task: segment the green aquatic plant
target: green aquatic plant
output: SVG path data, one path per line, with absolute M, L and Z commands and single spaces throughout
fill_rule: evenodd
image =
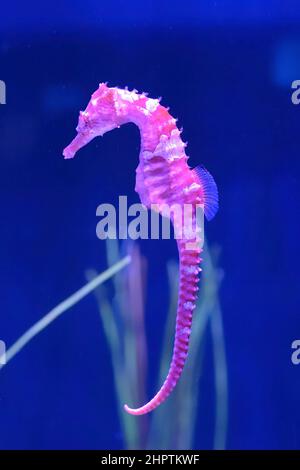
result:
M 89 294 L 100 285 L 106 281 L 131 262 L 130 257 L 126 256 L 122 260 L 118 260 L 115 264 L 111 266 L 105 271 L 101 273 L 88 283 L 59 304 L 32 326 L 9 348 L 5 354 L 0 357 L 0 369 L 6 365 L 35 337 L 49 326 L 55 320 Z
M 127 244 L 127 256 L 121 258 L 118 242 L 114 240 L 107 240 L 107 251 L 108 269 L 99 275 L 95 270 L 86 271 L 86 276 L 89 282 L 53 309 L 27 330 L 7 351 L 5 357 L 0 357 L 1 368 L 8 363 L 32 340 L 63 314 L 87 295 L 94 291 L 97 301 L 101 319 L 111 354 L 120 419 L 123 430 L 125 448 L 134 449 L 188 449 L 193 447 L 202 364 L 205 335 L 211 333 L 213 346 L 215 381 L 216 415 L 214 442 L 214 449 L 225 449 L 227 422 L 227 372 L 221 312 L 218 294 L 222 273 L 217 267 L 218 251 L 205 249 L 203 280 L 193 323 L 190 350 L 184 373 L 176 389 L 168 401 L 154 413 L 136 418 L 124 412 L 123 405 L 126 401 L 144 402 L 146 397 L 147 348 L 145 329 L 145 307 L 147 262 L 141 254 L 137 244 Z M 166 323 L 164 347 L 162 351 L 158 382 L 161 382 L 166 373 L 172 351 L 172 340 L 175 324 L 174 312 L 177 304 L 177 290 L 178 264 L 170 260 L 167 266 L 170 292 L 169 310 Z M 113 298 L 109 299 L 107 290 L 102 284 L 111 278 L 115 289 Z
M 203 349 L 206 335 L 211 334 L 213 347 L 216 405 L 215 418 L 214 449 L 225 449 L 227 422 L 227 371 L 221 311 L 218 294 L 223 272 L 217 266 L 218 250 L 205 248 L 204 270 L 198 304 L 194 316 L 190 350 L 184 373 L 177 387 L 168 401 L 151 415 L 146 415 L 136 418 L 124 413 L 123 404 L 129 401 L 139 403 L 145 402 L 146 392 L 147 349 L 144 318 L 146 290 L 146 261 L 141 254 L 137 244 L 130 244 L 127 249 L 132 261 L 125 271 L 117 273 L 113 279 L 114 287 L 114 295 L 110 301 L 106 288 L 101 285 L 94 290 L 103 326 L 111 354 L 119 412 L 126 447 L 130 449 L 188 449 L 193 448 L 200 380 L 202 372 Z M 173 345 L 170 339 L 174 337 L 175 320 L 174 315 L 177 303 L 177 290 L 178 264 L 170 261 L 167 266 L 170 294 L 169 310 L 166 323 L 164 347 L 162 351 L 158 383 L 161 383 L 167 371 Z M 118 241 L 107 240 L 107 259 L 110 267 L 120 256 Z M 90 281 L 97 276 L 97 271 L 89 270 L 86 274 Z

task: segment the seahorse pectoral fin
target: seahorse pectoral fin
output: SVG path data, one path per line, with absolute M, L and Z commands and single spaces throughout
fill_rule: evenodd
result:
M 209 222 L 215 216 L 218 210 L 219 206 L 219 202 L 218 189 L 215 181 L 212 175 L 204 167 L 200 165 L 193 170 L 197 176 L 198 179 L 202 187 L 204 196 L 204 213 L 206 217 Z

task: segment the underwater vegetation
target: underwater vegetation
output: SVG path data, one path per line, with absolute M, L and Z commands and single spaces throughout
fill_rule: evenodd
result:
M 215 247 L 210 250 L 205 246 L 204 264 L 205 268 L 203 272 L 199 298 L 193 318 L 193 325 L 189 353 L 183 374 L 171 396 L 154 414 L 142 416 L 136 419 L 123 412 L 123 401 L 134 400 L 141 403 L 147 398 L 146 385 L 147 362 L 150 355 L 147 346 L 145 327 L 145 307 L 147 262 L 140 252 L 138 244 L 127 244 L 128 253 L 132 259 L 126 270 L 117 272 L 112 280 L 114 287 L 114 295 L 110 300 L 105 286 L 99 286 L 94 291 L 112 360 L 116 393 L 125 447 L 131 449 L 192 449 L 195 444 L 194 439 L 198 403 L 200 398 L 199 380 L 202 374 L 202 364 L 204 344 L 206 335 L 211 335 L 213 345 L 215 394 L 215 427 L 213 447 L 217 449 L 224 449 L 226 444 L 227 416 L 227 370 L 220 303 L 218 295 L 223 272 L 217 267 L 219 250 Z M 176 308 L 178 294 L 177 290 L 178 264 L 174 261 L 169 261 L 167 267 L 169 286 L 169 306 L 157 383 L 161 383 L 166 374 L 172 352 L 172 342 L 175 326 L 174 312 Z M 107 258 L 109 266 L 113 266 L 120 257 L 120 248 L 117 240 L 107 240 Z M 89 269 L 86 274 L 89 280 L 96 279 L 97 272 Z
M 206 336 L 211 335 L 213 345 L 215 394 L 215 427 L 213 447 L 217 449 L 225 449 L 226 441 L 228 405 L 227 370 L 220 303 L 218 295 L 223 272 L 218 266 L 219 250 L 215 247 L 209 250 L 205 245 L 203 281 L 200 287 L 200 295 L 195 312 L 189 352 L 184 372 L 176 388 L 167 402 L 153 413 L 136 418 L 124 413 L 123 402 L 129 400 L 144 401 L 147 395 L 146 376 L 149 353 L 147 345 L 145 327 L 145 303 L 147 279 L 147 263 L 137 243 L 126 244 L 127 255 L 121 259 L 119 243 L 115 240 L 107 240 L 106 246 L 108 269 L 99 275 L 94 269 L 86 270 L 87 284 L 61 303 L 30 328 L 7 350 L 5 367 L 35 336 L 44 331 L 54 321 L 92 291 L 96 299 L 102 324 L 111 356 L 119 417 L 123 433 L 124 447 L 130 449 L 191 449 L 195 444 L 194 439 L 197 411 L 201 392 L 199 382 L 202 375 L 203 350 Z M 177 285 L 175 281 L 178 277 L 178 264 L 174 261 L 169 261 L 167 267 L 169 286 L 169 306 L 157 382 L 160 383 L 166 373 L 172 351 L 172 341 L 175 325 L 174 309 L 177 303 Z M 110 298 L 103 283 L 110 279 L 115 291 Z

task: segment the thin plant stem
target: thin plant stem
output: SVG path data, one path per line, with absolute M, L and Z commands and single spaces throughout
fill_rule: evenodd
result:
M 216 408 L 215 419 L 214 449 L 219 450 L 225 449 L 226 445 L 226 440 L 228 420 L 228 379 L 226 355 L 224 334 L 223 327 L 221 308 L 218 294 L 217 294 L 223 275 L 222 270 L 213 267 L 217 265 L 217 260 L 219 256 L 218 249 L 215 248 L 211 253 L 207 251 L 206 259 L 208 271 L 211 271 L 212 286 L 215 290 L 214 296 L 214 304 L 211 310 L 210 319 L 210 324 L 213 346 L 214 367 Z
M 119 271 L 129 264 L 131 260 L 130 256 L 127 256 L 96 277 L 58 305 L 26 331 L 7 351 L 5 355 L 0 357 L 0 362 L 6 363 L 0 366 L 1 368 L 9 362 L 17 354 L 36 336 L 41 332 L 62 314 L 76 304 L 100 285 L 116 274 Z
M 226 446 L 227 423 L 228 417 L 228 387 L 227 368 L 224 338 L 222 318 L 218 301 L 213 314 L 211 317 L 211 330 L 212 332 L 215 370 L 216 402 L 216 420 L 214 442 L 214 449 L 219 450 L 224 450 Z

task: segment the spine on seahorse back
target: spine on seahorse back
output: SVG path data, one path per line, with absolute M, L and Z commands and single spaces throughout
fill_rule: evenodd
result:
M 176 205 L 183 209 L 187 203 L 193 208 L 188 221 L 181 218 L 186 225 L 196 227 L 196 207 L 200 206 L 205 208 L 206 202 L 211 202 L 206 206 L 211 209 L 206 214 L 211 218 L 217 210 L 217 196 L 215 184 L 208 172 L 200 176 L 189 168 L 185 151 L 186 144 L 183 143 L 175 121 L 166 108 L 160 105 L 159 101 L 133 91 L 124 90 L 116 88 L 109 88 L 104 84 L 100 84 L 99 88 L 93 95 L 85 111 L 80 113 L 76 137 L 64 151 L 65 158 L 72 158 L 80 147 L 85 145 L 95 137 L 113 129 L 127 122 L 133 122 L 139 127 L 141 135 L 140 161 L 136 173 L 136 189 L 143 204 L 148 208 L 155 206 L 156 210 L 164 215 L 164 206 L 172 207 Z M 179 253 L 180 269 L 179 290 L 174 348 L 170 367 L 166 380 L 154 398 L 139 408 L 133 409 L 125 405 L 126 412 L 136 415 L 144 414 L 154 409 L 165 400 L 174 388 L 182 372 L 188 352 L 193 312 L 197 298 L 201 244 L 203 233 L 196 228 L 195 239 L 183 237 L 177 240 Z M 179 220 L 171 216 L 175 230 Z

